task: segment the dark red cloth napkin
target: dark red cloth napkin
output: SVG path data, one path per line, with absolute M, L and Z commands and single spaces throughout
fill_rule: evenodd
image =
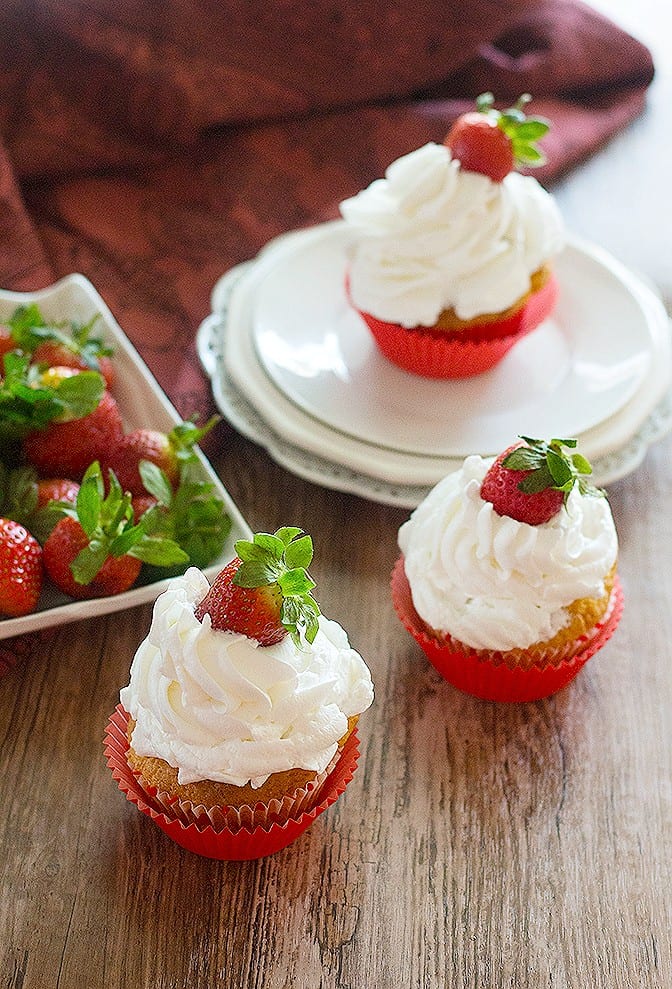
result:
M 244 0 L 171 0 L 161 5 L 133 0 L 10 0 L 0 10 L 0 288 L 41 288 L 63 274 L 80 270 L 95 284 L 183 416 L 211 409 L 209 386 L 198 367 L 193 346 L 195 329 L 208 311 L 211 286 L 232 264 L 253 256 L 266 241 L 282 231 L 336 216 L 339 201 L 381 174 L 392 159 L 430 139 L 442 140 L 452 118 L 487 88 L 505 102 L 528 90 L 535 96 L 534 110 L 550 117 L 554 126 L 546 145 L 550 163 L 537 176 L 548 182 L 597 148 L 641 110 L 654 67 L 646 48 L 577 0 L 475 0 L 469 5 L 436 0 L 363 4 L 342 0 Z

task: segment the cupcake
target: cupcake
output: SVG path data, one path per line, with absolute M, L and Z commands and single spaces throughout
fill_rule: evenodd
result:
M 487 700 L 522 701 L 548 696 L 569 682 L 612 634 L 622 614 L 622 597 L 617 574 L 617 535 L 606 495 L 589 483 L 590 464 L 575 450 L 575 440 L 525 440 L 494 459 L 468 456 L 461 469 L 442 479 L 400 528 L 399 537 L 400 556 L 392 577 L 393 598 L 398 615 L 440 673 L 458 688 Z
M 477 99 L 478 110 L 458 118 L 443 144 L 429 143 L 392 163 L 382 178 L 340 205 L 341 213 L 352 234 L 346 274 L 346 293 L 351 304 L 363 318 L 384 356 L 405 370 L 428 377 L 467 377 L 492 368 L 522 336 L 534 329 L 553 311 L 557 297 L 557 284 L 551 263 L 565 243 L 564 227 L 556 203 L 534 178 L 512 170 L 518 165 L 532 166 L 545 161 L 535 142 L 549 129 L 546 121 L 526 117 L 522 108 L 529 97 L 522 97 L 515 106 L 501 113 L 493 108 L 491 93 Z
M 194 567 L 175 579 L 155 603 L 151 626 L 132 663 L 129 684 L 120 691 L 120 704 L 107 737 L 108 759 L 128 795 L 177 841 L 193 850 L 222 858 L 253 858 L 283 848 L 338 796 L 353 774 L 357 759 L 357 719 L 374 699 L 370 673 L 339 624 L 322 616 L 310 590 L 314 585 L 306 569 L 312 557 L 312 540 L 289 526 L 272 535 L 260 533 L 234 544 L 237 555 L 211 583 Z

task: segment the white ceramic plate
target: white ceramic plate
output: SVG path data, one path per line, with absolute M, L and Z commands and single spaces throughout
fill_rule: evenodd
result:
M 254 341 L 254 302 L 265 271 L 272 270 L 276 260 L 309 238 L 331 237 L 339 224 L 330 224 L 286 235 L 270 243 L 256 260 L 231 270 L 218 281 L 212 292 L 213 315 L 204 322 L 198 336 L 199 356 L 212 381 L 216 403 L 240 432 L 265 446 L 279 463 L 301 476 L 336 489 L 350 491 L 379 501 L 413 507 L 444 474 L 460 465 L 462 457 L 436 456 L 391 449 L 344 433 L 303 410 L 276 386 L 260 363 Z M 594 276 L 615 283 L 618 297 L 627 298 L 649 352 L 648 368 L 634 394 L 615 413 L 580 435 L 582 451 L 592 460 L 597 483 L 605 484 L 626 474 L 640 463 L 649 445 L 672 427 L 670 387 L 670 327 L 664 308 L 652 290 L 602 250 L 588 245 L 576 245 L 576 255 L 585 256 Z M 493 453 L 487 436 L 480 434 L 468 452 Z M 450 404 L 454 382 L 440 382 L 446 403 Z M 556 435 L 569 434 L 564 418 L 550 432 Z M 483 416 L 482 411 L 467 407 L 461 411 L 464 417 Z M 590 281 L 583 283 L 586 294 L 593 292 Z M 416 376 L 403 375 L 413 384 Z M 511 441 L 509 433 L 501 446 Z M 516 426 L 512 434 L 524 431 Z
M 96 328 L 102 337 L 115 348 L 116 377 L 113 390 L 127 428 L 141 426 L 168 431 L 181 419 L 91 283 L 83 275 L 73 274 L 43 290 L 30 293 L 0 292 L 0 322 L 9 317 L 18 305 L 36 302 L 47 319 L 87 321 L 97 312 L 100 318 Z M 132 607 L 154 600 L 167 584 L 167 579 L 136 587 L 120 595 L 88 601 L 73 601 L 50 587 L 43 592 L 38 612 L 23 617 L 0 619 L 0 639 Z M 210 579 L 234 556 L 233 545 L 236 539 L 250 537 L 249 527 L 205 457 L 199 454 L 204 479 L 212 482 L 233 523 L 222 555 L 205 572 Z
M 617 413 L 635 395 L 650 371 L 657 344 L 657 325 L 648 319 L 638 297 L 617 271 L 585 246 L 571 244 L 554 262 L 561 292 L 554 315 L 521 342 L 491 372 L 462 380 L 432 380 L 408 374 L 383 358 L 364 323 L 347 302 L 343 290 L 349 233 L 344 224 L 318 226 L 261 259 L 251 278 L 254 286 L 245 330 L 251 334 L 257 360 L 277 389 L 301 410 L 339 433 L 391 450 L 435 457 L 462 457 L 475 450 L 492 455 L 507 446 L 518 433 L 537 436 L 580 435 Z M 232 332 L 226 358 L 234 381 L 254 403 L 259 399 L 248 373 L 247 350 L 241 350 Z

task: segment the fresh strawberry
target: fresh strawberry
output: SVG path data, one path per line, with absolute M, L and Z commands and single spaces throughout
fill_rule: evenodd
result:
M 74 507 L 63 506 L 63 515 L 45 541 L 43 552 L 45 570 L 54 584 L 73 598 L 86 599 L 119 594 L 133 586 L 139 575 L 142 562 L 169 567 L 188 562 L 188 556 L 172 541 L 151 536 L 141 524 L 134 524 L 130 493 L 123 493 L 115 476 L 111 475 L 109 481 L 110 491 L 106 498 L 100 467 L 97 461 L 86 470 Z
M 0 326 L 0 358 L 2 358 L 6 352 L 8 353 L 16 348 L 16 344 L 12 336 L 9 328 L 5 326 Z
M 318 630 L 319 609 L 310 591 L 315 586 L 306 569 L 313 557 L 312 539 L 294 527 L 283 527 L 272 534 L 256 533 L 252 541 L 238 540 L 234 546 L 237 556 L 218 574 L 205 598 L 197 606 L 194 613 L 200 622 L 209 613 L 213 629 L 237 632 L 257 640 L 263 647 L 279 642 L 289 633 L 298 645 L 302 630 L 307 641 L 312 643 Z
M 546 159 L 535 143 L 549 131 L 549 123 L 539 118 L 527 117 L 522 109 L 532 98 L 527 94 L 522 95 L 514 106 L 500 112 L 494 108 L 494 96 L 490 93 L 483 93 L 476 100 L 477 110 L 462 115 L 456 120 L 444 141 L 455 159 L 459 160 L 463 169 L 482 174 L 499 183 L 515 168 L 520 166 L 535 167 L 544 163 Z
M 42 549 L 37 541 L 24 526 L 12 520 L 0 518 L 0 614 L 17 618 L 35 611 L 40 596 L 43 578 Z
M 42 430 L 51 423 L 80 418 L 92 412 L 99 403 L 105 389 L 105 383 L 101 374 L 92 371 L 80 372 L 64 368 L 45 371 L 36 365 L 31 365 L 29 356 L 16 350 L 4 354 L 2 361 L 4 376 L 0 381 L 0 440 L 4 445 L 18 442 L 31 432 Z
M 113 381 L 114 369 L 109 357 L 113 350 L 100 338 L 93 336 L 93 329 L 99 318 L 98 313 L 84 325 L 71 320 L 67 326 L 63 323 L 51 324 L 45 319 L 39 307 L 35 304 L 16 308 L 8 323 L 8 330 L 14 348 L 31 355 L 34 364 L 50 366 L 58 365 L 99 372 L 104 375 L 109 389 Z
M 37 346 L 32 355 L 32 363 L 49 367 L 61 366 L 79 370 L 95 370 L 100 372 L 104 377 L 108 390 L 112 387 L 114 380 L 114 366 L 109 356 L 96 357 L 94 354 L 88 355 L 60 340 L 46 340 Z
M 130 491 L 134 494 L 143 494 L 146 490 L 140 474 L 140 462 L 147 461 L 154 464 L 162 470 L 174 489 L 179 481 L 180 464 L 194 456 L 193 448 L 212 428 L 219 419 L 216 415 L 210 419 L 206 425 L 200 428 L 191 421 L 181 422 L 168 433 L 146 428 L 138 428 L 122 436 L 103 457 L 104 469 L 113 469 L 123 489 Z
M 593 471 L 589 463 L 581 454 L 566 455 L 561 448 L 574 449 L 578 442 L 574 439 L 553 439 L 549 442 L 521 436 L 523 443 L 514 445 L 497 457 L 484 477 L 480 492 L 482 499 L 491 503 L 497 513 L 531 525 L 538 525 L 548 521 L 556 515 L 566 502 L 575 483 L 582 493 L 600 495 L 604 493 L 589 484 L 585 478 Z
M 78 481 L 92 462 L 99 460 L 116 444 L 123 434 L 121 414 L 113 396 L 105 390 L 98 404 L 91 413 L 80 418 L 51 422 L 44 429 L 31 432 L 24 439 L 23 448 L 26 458 L 42 475 L 68 477 Z M 70 381 L 83 376 L 76 374 Z
M 50 478 L 37 481 L 37 503 L 36 507 L 39 509 L 43 508 L 53 501 L 75 503 L 80 485 L 75 481 L 65 478 Z
M 104 468 L 114 470 L 123 489 L 139 495 L 145 491 L 139 472 L 139 465 L 142 460 L 147 460 L 157 465 L 167 476 L 173 487 L 178 481 L 178 465 L 168 435 L 163 432 L 146 428 L 139 428 L 118 438 L 117 442 L 103 457 Z
M 90 547 L 91 541 L 82 527 L 75 519 L 66 516 L 60 519 L 45 542 L 44 549 L 44 563 L 47 574 L 55 585 L 66 594 L 76 599 L 88 599 L 119 594 L 131 588 L 137 580 L 142 565 L 140 560 L 125 554 L 118 556 L 107 556 L 91 579 L 78 580 L 73 574 L 73 565 L 82 552 Z

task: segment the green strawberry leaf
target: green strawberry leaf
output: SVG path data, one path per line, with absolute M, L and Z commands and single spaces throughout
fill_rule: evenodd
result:
M 312 540 L 296 527 L 282 527 L 272 534 L 256 533 L 251 540 L 237 540 L 233 547 L 242 562 L 232 580 L 235 585 L 245 588 L 253 588 L 278 584 L 282 597 L 280 621 L 295 642 L 299 645 L 302 631 L 308 642 L 313 642 L 319 626 L 319 607 L 310 593 L 315 584 L 303 565 L 312 559 Z
M 188 563 L 190 559 L 189 555 L 173 540 L 161 537 L 151 536 L 146 534 L 127 551 L 128 555 L 135 557 L 145 563 L 160 567 L 171 567 Z
M 550 129 L 550 123 L 543 118 L 526 116 L 524 108 L 531 100 L 531 96 L 526 93 L 521 95 L 513 106 L 501 111 L 497 110 L 494 105 L 494 95 L 488 92 L 479 95 L 476 100 L 476 106 L 478 111 L 487 115 L 507 136 L 510 140 L 516 166 L 536 167 L 546 162 L 546 157 L 536 144 Z
M 141 460 L 139 464 L 139 472 L 145 489 L 162 504 L 169 506 L 173 500 L 173 488 L 164 471 L 151 461 L 145 460 Z
M 289 597 L 302 595 L 310 590 L 315 586 L 315 583 L 302 567 L 296 569 L 290 570 L 279 578 L 278 583 L 284 596 Z
M 313 555 L 313 544 L 312 539 L 308 534 L 301 538 L 289 543 L 285 552 L 285 561 L 287 566 L 291 568 L 303 568 L 307 569 L 312 561 Z
M 92 539 L 100 524 L 103 498 L 96 475 L 91 473 L 90 467 L 83 478 L 78 492 L 74 511 L 71 507 L 70 512 L 76 517 L 87 536 Z M 98 477 L 101 470 L 98 466 Z
M 91 583 L 102 567 L 108 556 L 108 545 L 106 539 L 92 539 L 77 555 L 71 564 L 71 571 L 76 582 L 85 585 Z
M 97 407 L 102 397 L 106 387 L 105 380 L 98 371 L 83 371 L 62 379 L 55 389 L 57 399 L 63 403 L 64 410 L 59 418 L 79 419 L 87 415 Z
M 204 438 L 221 419 L 219 415 L 213 415 L 203 427 L 198 427 L 193 419 L 184 421 L 175 426 L 168 435 L 169 441 L 179 463 L 195 459 L 194 447 Z

